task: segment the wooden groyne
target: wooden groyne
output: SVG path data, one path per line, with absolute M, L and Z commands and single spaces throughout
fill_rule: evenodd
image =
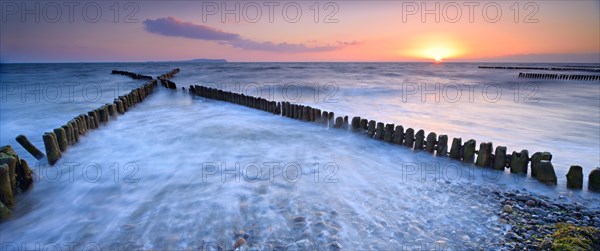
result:
M 81 135 L 85 135 L 86 133 L 110 122 L 111 118 L 123 114 L 137 104 L 143 101 L 146 97 L 152 93 L 154 88 L 157 84 L 157 80 L 153 80 L 137 88 L 132 90 L 127 94 L 114 99 L 113 103 L 108 103 L 86 113 L 81 114 L 75 117 L 64 125 L 53 130 L 53 131 L 44 133 L 43 138 L 48 164 L 53 165 L 62 157 L 62 153 L 66 151 L 68 147 L 77 143 Z
M 599 68 L 587 67 L 536 67 L 516 66 L 480 66 L 477 68 L 484 69 L 492 69 L 513 70 L 535 70 L 556 71 L 574 71 L 595 72 L 600 72 L 600 66 Z
M 106 124 L 119 115 L 125 114 L 127 111 L 153 93 L 154 87 L 158 86 L 158 80 L 154 80 L 150 77 L 152 80 L 141 86 L 132 90 L 126 94 L 114 99 L 113 103 L 108 103 L 90 111 L 81 114 L 75 117 L 63 125 L 43 134 L 42 138 L 45 146 L 45 155 L 49 164 L 53 165 L 61 158 L 63 153 L 71 146 L 77 143 L 81 136 Z M 24 135 L 20 135 L 15 138 L 28 152 L 37 159 L 43 158 L 44 154 L 36 147 Z M 147 79 L 148 76 L 122 71 L 115 70 L 111 73 L 129 76 L 135 79 Z M 177 69 L 161 76 L 168 76 L 172 77 L 180 69 Z
M 175 83 L 169 80 L 172 78 L 178 73 L 179 73 L 180 69 L 178 68 L 175 69 L 169 72 L 159 76 L 157 78 L 161 83 L 164 87 L 171 89 L 177 89 L 177 87 Z
M 246 95 L 198 85 L 189 85 L 189 93 L 198 96 L 237 104 L 293 119 L 321 124 L 329 128 L 334 128 L 362 134 L 377 140 L 407 147 L 416 151 L 425 151 L 440 157 L 446 157 L 484 168 L 489 168 L 501 171 L 509 168 L 511 173 L 526 175 L 531 169 L 531 177 L 535 178 L 541 182 L 551 185 L 557 185 L 557 179 L 552 162 L 552 154 L 548 152 L 536 152 L 530 156 L 528 150 L 514 151 L 509 155 L 505 146 L 498 146 L 494 149 L 492 142 L 481 142 L 477 151 L 475 140 L 471 139 L 463 143 L 461 138 L 453 138 L 450 150 L 448 152 L 448 136 L 431 132 L 427 135 L 424 130 L 418 130 L 415 134 L 415 129 L 389 123 L 378 122 L 374 120 L 369 120 L 363 117 L 354 117 L 349 121 L 348 116 L 335 116 L 333 112 L 325 111 L 308 106 L 286 102 L 271 101 L 263 98 Z M 567 179 L 567 187 L 575 189 L 582 189 L 583 177 L 580 166 L 571 166 Z M 596 168 L 590 172 L 588 187 L 590 191 L 600 192 L 600 168 Z
M 124 71 L 116 70 L 114 70 L 110 73 L 112 74 L 128 76 L 134 79 L 139 80 L 152 80 L 153 78 L 151 76 L 143 75 L 135 73 Z
M 584 81 L 600 81 L 600 75 L 588 75 L 566 74 L 558 74 L 536 73 L 519 73 L 519 78 L 528 78 L 541 79 L 562 80 Z
M 30 190 L 33 186 L 33 174 L 27 162 L 19 157 L 10 145 L 0 147 L 0 223 L 12 217 L 16 204 L 16 200 L 15 198 L 17 194 Z

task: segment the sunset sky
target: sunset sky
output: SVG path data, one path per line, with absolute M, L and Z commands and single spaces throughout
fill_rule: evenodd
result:
M 208 1 L 143 1 L 122 2 L 108 1 L 86 2 L 55 2 L 29 1 L 24 3 L 1 1 L 2 19 L 0 25 L 0 62 L 93 62 L 186 60 L 200 58 L 215 58 L 233 61 L 432 61 L 436 59 L 446 61 L 562 62 L 589 62 L 600 63 L 600 1 L 585 1 L 543 1 L 531 2 L 517 1 L 477 2 L 413 1 L 348 1 L 344 2 L 302 1 L 257 2 L 241 1 L 214 2 Z

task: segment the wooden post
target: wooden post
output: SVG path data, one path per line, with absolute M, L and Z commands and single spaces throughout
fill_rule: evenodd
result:
M 383 139 L 384 123 L 380 122 L 378 122 L 376 128 L 375 132 L 374 139 L 381 140 Z
M 393 136 L 394 132 L 395 125 L 393 124 L 386 124 L 385 126 L 385 130 L 383 136 L 383 140 L 386 142 L 390 142 L 391 144 Z
M 366 119 L 362 119 L 360 121 L 360 125 L 359 127 L 363 133 L 365 131 L 368 129 L 368 120 Z
M 403 126 L 400 125 L 396 126 L 396 127 L 392 136 L 392 143 L 399 145 L 401 145 L 403 144 L 404 136 L 404 131 Z
M 114 102 L 115 103 L 117 108 L 116 111 L 120 114 L 124 114 L 125 112 L 125 111 L 124 107 L 123 102 L 121 99 L 115 99 Z
M 368 126 L 367 135 L 371 138 L 373 138 L 375 134 L 376 121 L 372 120 L 370 120 L 368 124 Z
M 343 120 L 342 129 L 347 130 L 349 129 L 349 118 L 348 116 L 344 116 Z
M 426 151 L 431 153 L 433 154 L 435 150 L 437 135 L 435 132 L 432 132 L 428 134 L 426 140 L 426 148 L 425 146 Z
M 504 169 L 506 166 L 506 154 L 507 148 L 503 146 L 499 146 L 497 147 L 496 147 L 494 160 L 493 169 L 498 170 L 504 170 Z
M 490 166 L 491 158 L 491 154 L 493 147 L 493 146 L 491 142 L 487 143 L 483 141 L 480 145 L 477 157 L 476 165 L 480 167 L 488 167 Z
M 463 148 L 463 162 L 466 163 L 473 164 L 474 162 L 474 157 L 476 145 L 476 141 L 472 139 L 471 139 L 464 143 Z
M 448 142 L 448 136 L 446 135 L 440 135 L 438 138 L 437 148 L 436 151 L 436 156 L 447 156 Z
M 329 115 L 329 128 L 332 128 L 334 124 L 334 116 L 335 116 L 334 112 L 329 112 L 328 117 Z
M 14 209 L 16 202 L 15 204 L 14 196 L 10 181 L 10 176 L 9 169 L 8 165 L 4 164 L 3 164 L 1 165 L 0 166 L 0 202 L 10 209 Z
M 351 123 L 351 128 L 353 132 L 357 132 L 359 130 L 360 126 L 360 122 L 361 118 L 359 117 L 353 117 Z
M 36 146 L 31 143 L 25 135 L 20 135 L 16 137 L 16 141 L 24 148 L 33 156 L 37 159 L 41 159 L 45 156 Z
M 450 158 L 457 160 L 460 160 L 462 157 L 460 153 L 461 152 L 462 144 L 462 139 L 460 138 L 453 138 L 453 139 L 450 152 Z
M 532 177 L 536 177 L 537 175 L 538 163 L 539 165 L 540 161 L 545 160 L 551 161 L 552 159 L 552 154 L 548 152 L 535 152 L 531 157 L 531 175 Z
M 541 183 L 556 185 L 557 183 L 557 178 L 555 173 L 554 168 L 551 162 L 546 160 L 542 160 L 537 164 L 538 172 L 536 177 Z
M 70 122 L 70 123 L 73 129 L 73 137 L 74 143 L 77 143 L 79 140 L 79 127 L 76 121 L 77 120 L 74 120 Z
M 54 129 L 54 133 L 55 133 L 60 151 L 62 152 L 66 151 L 68 143 L 65 130 L 61 128 L 58 128 Z
M 95 112 L 91 111 L 89 111 L 88 114 L 89 119 L 90 129 L 94 129 L 98 128 L 96 126 L 96 120 L 95 122 L 96 117 Z
M 411 148 L 413 148 L 414 140 L 415 140 L 414 135 L 414 129 L 410 128 L 407 128 L 404 135 L 404 146 Z
M 334 129 L 335 128 L 342 128 L 343 124 L 343 118 L 341 117 L 337 117 L 335 121 Z
M 322 123 L 326 126 L 327 126 L 329 118 L 329 113 L 327 111 L 323 111 L 322 114 Z
M 588 190 L 595 192 L 600 192 L 600 167 L 599 169 L 598 167 L 593 170 L 590 173 L 588 177 Z
M 48 161 L 50 165 L 54 165 L 61 157 L 61 154 L 56 137 L 56 135 L 52 132 L 46 132 L 43 136 L 44 145 L 45 145 L 46 154 Z
M 566 175 L 567 179 L 567 188 L 576 189 L 582 189 L 583 187 L 583 171 L 581 166 L 573 165 L 572 165 Z
M 424 130 L 420 129 L 422 130 L 417 131 L 416 136 L 415 134 L 415 139 L 414 150 L 423 150 L 424 145 L 425 141 L 425 134 Z
M 8 168 L 8 186 L 12 189 L 13 193 L 16 193 L 17 184 L 16 177 L 16 171 L 18 164 L 19 166 L 18 156 L 14 155 L 15 156 L 7 154 L 9 153 L 2 152 L 0 156 L 0 165 L 6 165 Z M 12 152 L 12 147 L 11 150 Z
M 527 174 L 527 167 L 529 160 L 529 155 L 527 150 L 522 150 L 519 154 L 515 151 L 513 151 L 511 158 L 511 173 L 514 173 Z
M 60 127 L 65 131 L 66 141 L 67 139 L 67 145 L 72 145 L 73 143 L 73 139 L 74 137 L 72 133 L 72 130 L 70 130 L 68 125 L 64 125 Z
M 116 104 L 112 103 L 113 104 L 106 104 L 107 107 L 108 105 L 108 112 L 110 116 L 115 116 L 117 115 L 116 108 Z

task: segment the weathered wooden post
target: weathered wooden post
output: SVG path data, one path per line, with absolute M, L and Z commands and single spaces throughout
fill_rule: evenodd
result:
M 376 128 L 375 132 L 374 139 L 381 140 L 383 139 L 384 123 L 380 122 L 378 122 Z
M 16 192 L 17 185 L 16 176 L 16 170 L 19 163 L 16 155 L 12 156 L 6 153 L 2 152 L 1 154 L 0 152 L 0 165 L 6 165 L 8 168 L 8 184 L 11 189 L 15 194 Z
M 600 168 L 596 167 L 598 168 L 596 168 L 590 172 L 588 179 L 588 190 L 596 192 L 600 192 Z
M 117 108 L 116 111 L 120 114 L 124 114 L 125 112 L 125 111 L 124 107 L 123 102 L 121 99 L 115 99 L 114 102 L 115 103 Z
M 453 139 L 450 152 L 450 158 L 457 160 L 460 160 L 462 157 L 460 153 L 461 152 L 462 144 L 462 139 L 460 138 L 453 138 Z
M 474 162 L 474 157 L 476 145 L 476 141 L 472 139 L 471 139 L 464 143 L 463 150 L 463 162 L 466 163 L 473 164 Z
M 359 131 L 358 130 L 360 126 L 360 117 L 353 117 L 351 123 L 351 128 L 353 132 Z
M 513 151 L 511 158 L 511 164 L 510 162 L 511 168 L 511 173 L 517 173 L 526 174 L 527 172 L 527 167 L 529 160 L 529 155 L 527 150 L 522 150 L 519 154 L 515 151 Z
M 335 121 L 334 129 L 335 128 L 342 128 L 343 126 L 343 118 L 341 117 L 337 117 Z
M 315 109 L 315 122 L 318 123 L 322 123 L 321 110 L 319 109 Z
M 62 152 L 66 151 L 68 143 L 68 142 L 66 138 L 66 132 L 61 128 L 56 128 L 55 130 L 54 128 L 54 133 L 56 136 L 59 148 L 61 151 Z
M 496 147 L 494 160 L 493 169 L 498 170 L 504 170 L 504 169 L 506 166 L 506 154 L 507 148 L 503 146 L 499 146 L 497 147 Z
M 334 120 L 335 116 L 334 112 L 329 112 L 328 117 L 329 115 L 329 128 L 332 128 L 334 125 Z
M 557 178 L 555 173 L 554 168 L 551 162 L 547 160 L 542 160 L 537 164 L 538 172 L 536 178 L 541 182 L 543 183 L 556 185 L 557 183 Z
M 399 145 L 402 145 L 404 138 L 404 130 L 402 126 L 401 125 L 397 125 L 399 126 L 396 126 L 394 132 L 392 136 L 392 143 Z
M 327 111 L 323 111 L 322 114 L 322 123 L 326 126 L 328 125 L 329 117 L 329 113 Z
M 531 157 L 531 175 L 532 177 L 536 177 L 537 175 L 538 163 L 539 165 L 540 161 L 545 160 L 551 161 L 552 159 L 552 154 L 548 152 L 535 152 Z
M 0 200 L 4 205 L 10 209 L 14 209 L 15 205 L 15 203 L 13 191 L 11 186 L 9 166 L 6 164 L 1 164 L 0 167 Z
M 477 166 L 482 167 L 489 167 L 491 163 L 491 157 L 493 146 L 491 142 L 485 143 L 487 142 L 481 142 L 480 145 L 477 157 L 476 164 Z
M 76 120 L 72 120 L 72 121 L 68 123 L 70 123 L 72 128 L 73 128 L 73 133 L 74 139 L 73 137 L 74 143 L 77 143 L 79 140 L 79 134 L 80 136 L 79 129 L 79 125 L 78 125 Z
M 425 142 L 425 134 L 424 130 L 420 129 L 422 130 L 417 131 L 417 134 L 416 132 L 415 137 L 414 150 L 423 150 L 423 149 Z
M 383 138 L 384 141 L 387 142 L 392 142 L 393 135 L 394 133 L 394 129 L 395 125 L 393 124 L 386 124 L 384 133 Z
M 414 129 L 410 128 L 407 128 L 404 135 L 404 146 L 411 148 L 413 148 L 414 140 L 415 140 L 414 135 Z
M 370 120 L 368 124 L 368 126 L 367 135 L 371 138 L 373 138 L 375 134 L 376 121 L 372 120 Z
M 46 132 L 43 136 L 44 145 L 45 145 L 46 154 L 48 161 L 50 165 L 54 165 L 61 157 L 61 154 L 56 137 L 56 135 L 52 132 Z
M 429 152 L 433 154 L 435 150 L 437 135 L 435 132 L 432 132 L 428 134 L 426 140 L 426 144 L 425 148 L 427 152 Z
M 360 120 L 360 124 L 359 128 L 362 130 L 359 130 L 363 132 L 366 131 L 368 128 L 368 120 L 366 119 L 362 119 Z
M 436 152 L 436 156 L 447 156 L 448 148 L 448 136 L 446 135 L 440 135 L 438 138 L 438 140 Z
M 64 125 L 60 127 L 65 131 L 65 133 L 67 144 L 68 145 L 72 145 L 74 143 L 73 140 L 74 137 L 72 133 L 72 130 L 70 130 L 68 125 Z
M 36 147 L 31 143 L 25 135 L 20 135 L 16 137 L 16 141 L 33 156 L 37 159 L 42 159 L 45 155 Z
M 114 104 L 106 104 L 107 107 L 108 105 L 108 112 L 110 116 L 115 116 L 117 115 L 116 108 L 116 104 L 112 103 Z
M 349 118 L 348 116 L 344 116 L 343 120 L 342 129 L 347 130 L 349 129 Z
M 581 166 L 573 165 L 572 165 L 566 175 L 567 181 L 567 188 L 578 189 L 582 189 L 583 187 L 583 170 Z

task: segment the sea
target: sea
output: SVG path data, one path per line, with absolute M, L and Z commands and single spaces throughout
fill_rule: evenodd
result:
M 600 165 L 600 82 L 517 78 L 519 72 L 556 73 L 542 70 L 482 69 L 478 66 L 565 67 L 600 69 L 600 65 L 577 64 L 464 63 L 294 63 L 145 62 L 131 63 L 0 64 L 0 145 L 12 145 L 21 158 L 26 159 L 35 173 L 35 188 L 18 196 L 13 219 L 0 224 L 0 240 L 3 250 L 43 249 L 48 250 L 146 249 L 173 250 L 232 250 L 238 238 L 244 238 L 250 250 L 303 250 L 307 249 L 398 250 L 415 248 L 494 249 L 509 226 L 500 223 L 497 216 L 502 207 L 491 197 L 494 191 L 528 192 L 566 203 L 577 203 L 594 208 L 600 207 L 600 194 L 587 191 L 587 174 Z M 509 151 L 550 152 L 558 180 L 557 187 L 541 184 L 530 177 L 477 167 L 427 153 L 371 139 L 364 135 L 286 118 L 246 107 L 191 95 L 186 91 L 190 85 L 202 85 L 269 99 L 296 103 L 334 112 L 336 116 L 354 116 L 443 135 L 468 141 L 492 142 L 494 146 L 506 146 Z M 50 167 L 45 160 L 36 160 L 16 142 L 15 137 L 23 133 L 43 152 L 42 136 L 77 116 L 112 101 L 146 82 L 112 74 L 111 70 L 123 70 L 156 77 L 175 68 L 182 70 L 172 80 L 179 88 L 171 91 L 158 85 L 150 97 L 105 125 L 82 136 L 77 144 L 70 146 L 56 165 Z M 566 175 L 571 165 L 582 165 L 585 177 L 583 190 L 566 189 Z M 600 74 L 569 70 L 568 74 Z

